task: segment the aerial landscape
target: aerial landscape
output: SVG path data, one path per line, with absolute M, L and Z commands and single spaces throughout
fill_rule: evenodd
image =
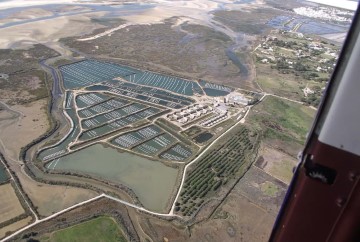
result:
M 0 241 L 262 241 L 267 241 L 291 180 L 294 168 L 339 55 L 358 2 L 347 0 L 341 5 L 337 1 L 267 0 L 187 0 L 84 1 L 70 0 L 42 1 L 9 0 L 0 3 Z

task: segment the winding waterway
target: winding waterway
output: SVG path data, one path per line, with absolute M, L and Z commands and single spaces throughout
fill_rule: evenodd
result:
M 0 183 L 1 183 L 7 180 L 8 176 L 5 169 L 1 163 L 0 164 Z

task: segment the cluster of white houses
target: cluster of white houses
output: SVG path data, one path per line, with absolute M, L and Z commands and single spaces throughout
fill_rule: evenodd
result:
M 185 124 L 193 120 L 196 120 L 202 116 L 206 115 L 211 113 L 212 115 L 200 123 L 203 127 L 210 127 L 221 122 L 225 120 L 229 117 L 228 113 L 228 109 L 232 107 L 240 107 L 248 105 L 249 99 L 242 95 L 237 93 L 235 94 L 231 94 L 224 97 L 216 97 L 212 99 L 212 104 L 195 104 L 182 109 L 171 114 L 167 115 L 167 117 L 170 121 L 174 121 L 178 124 Z
M 185 123 L 196 118 L 197 118 L 210 112 L 214 109 L 213 108 L 209 106 L 201 104 L 195 104 L 181 110 L 172 114 L 168 115 L 168 118 L 173 121 L 177 121 L 180 123 Z
M 223 103 L 218 102 L 214 102 L 213 107 L 208 105 L 198 104 L 193 105 L 176 112 L 167 116 L 169 120 L 178 122 L 181 124 L 183 124 L 209 113 L 213 113 L 216 115 L 210 116 L 212 117 L 202 122 L 201 125 L 205 127 L 210 127 L 228 118 L 228 111 L 226 105 Z

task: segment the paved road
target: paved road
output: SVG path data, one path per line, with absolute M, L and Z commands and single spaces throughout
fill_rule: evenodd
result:
M 153 212 L 144 208 L 125 201 L 111 196 L 106 194 L 102 194 L 102 196 L 118 202 L 130 207 L 131 207 L 149 214 L 160 216 L 169 217 L 177 217 L 182 218 L 182 217 L 178 215 L 174 215 L 170 212 L 171 213 L 161 213 Z
M 102 197 L 104 197 L 104 194 L 100 195 L 85 201 L 72 206 L 53 214 L 43 219 L 38 219 L 37 216 L 35 222 L 23 228 L 18 230 L 12 234 L 2 239 L 0 242 L 4 242 L 10 239 L 28 229 L 40 223 L 51 219 L 66 212 L 75 208 L 91 202 L 96 200 Z
M 288 98 L 284 97 L 274 94 L 267 93 L 263 96 L 271 96 L 286 100 L 292 102 L 297 103 L 303 105 L 305 105 L 305 103 L 303 102 Z
M 47 217 L 43 219 L 38 219 L 36 215 L 35 219 L 36 218 L 35 222 L 25 227 L 2 239 L 0 242 L 4 242 L 25 231 L 26 230 L 31 228 L 39 223 L 47 221 L 64 213 L 78 207 L 92 202 L 101 198 L 107 198 L 125 205 L 131 207 L 149 214 L 160 216 L 171 217 L 177 217 L 181 218 L 181 217 L 177 215 L 165 214 L 160 213 L 152 212 L 144 208 L 130 203 L 120 199 L 111 196 L 106 194 L 102 194 L 95 197 L 79 203 L 62 210 Z

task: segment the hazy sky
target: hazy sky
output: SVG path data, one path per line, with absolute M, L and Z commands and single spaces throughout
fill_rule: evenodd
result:
M 351 10 L 356 10 L 357 8 L 358 2 L 353 0 L 352 1 L 348 0 L 307 0 L 307 1 L 319 3 L 332 6 L 343 8 Z
M 39 5 L 43 5 L 51 3 L 61 4 L 62 3 L 66 4 L 69 3 L 83 2 L 84 3 L 91 3 L 91 0 L 85 0 L 87 1 L 81 0 L 50 0 L 52 1 L 44 0 L 0 0 L 0 9 L 3 9 L 15 7 L 32 6 Z M 338 7 L 347 9 L 352 10 L 356 10 L 357 8 L 357 4 L 358 4 L 356 0 L 307 0 L 307 1 L 320 3 L 323 4 Z M 205 2 L 210 0 L 204 0 Z M 156 0 L 153 1 L 156 2 Z

